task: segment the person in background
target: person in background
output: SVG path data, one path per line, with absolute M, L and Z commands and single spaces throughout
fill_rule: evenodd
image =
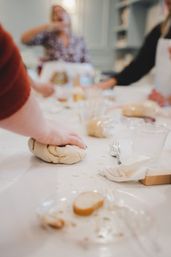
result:
M 21 59 L 19 52 L 12 39 L 10 35 L 5 31 L 0 24 L 0 127 L 14 132 L 26 136 L 31 137 L 35 139 L 44 144 L 61 145 L 71 144 L 76 145 L 82 148 L 85 148 L 85 145 L 82 140 L 78 135 L 62 126 L 56 122 L 49 120 L 45 119 L 41 111 L 37 102 L 32 94 L 30 87 L 30 80 Z
M 51 11 L 51 19 L 50 23 L 41 25 L 41 26 L 32 29 L 24 33 L 21 38 L 22 43 L 28 46 L 32 46 L 39 45 L 43 46 L 45 51 L 45 55 L 42 59 L 43 62 L 48 61 L 58 60 L 62 60 L 66 62 L 81 63 L 89 63 L 90 61 L 87 49 L 84 41 L 82 37 L 77 37 L 72 33 L 71 22 L 71 18 L 67 12 L 62 6 L 58 5 L 53 5 Z
M 162 51 L 165 44 L 159 40 L 167 40 L 167 46 L 170 46 L 165 49 L 168 56 L 167 55 L 168 60 L 170 55 L 170 63 L 164 64 L 164 70 L 168 69 L 168 74 L 163 76 L 167 76 L 164 81 L 170 81 L 170 85 L 168 85 L 170 93 L 170 95 L 165 95 L 160 92 L 165 91 L 166 84 L 162 82 L 163 78 L 162 77 L 162 72 L 160 72 L 160 68 L 156 69 L 158 73 L 157 75 L 158 77 L 159 85 L 155 85 L 156 89 L 152 90 L 151 94 L 149 95 L 149 99 L 153 100 L 159 103 L 161 106 L 167 104 L 171 103 L 171 4 L 171 0 L 163 0 L 168 10 L 168 14 L 165 20 L 161 23 L 154 27 L 151 32 L 147 35 L 143 44 L 139 52 L 134 60 L 124 69 L 119 73 L 114 74 L 108 80 L 99 83 L 94 86 L 103 89 L 107 89 L 112 88 L 117 85 L 126 86 L 131 84 L 137 81 L 147 74 L 156 64 L 157 52 Z M 160 65 L 160 58 L 158 62 Z M 160 90 L 157 88 L 160 87 Z M 170 43 L 168 43 L 169 39 Z

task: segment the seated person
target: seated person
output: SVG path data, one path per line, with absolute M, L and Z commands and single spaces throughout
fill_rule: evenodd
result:
M 45 55 L 42 59 L 42 61 L 62 60 L 66 62 L 81 63 L 88 63 L 90 62 L 87 49 L 84 41 L 82 37 L 75 36 L 72 32 L 71 23 L 71 19 L 69 15 L 65 9 L 59 5 L 53 5 L 51 13 L 51 20 L 49 24 L 44 24 L 38 27 L 32 29 L 24 33 L 21 38 L 22 43 L 29 46 L 40 45 L 44 47 L 45 51 Z
M 144 43 L 135 59 L 124 69 L 119 73 L 113 74 L 110 79 L 107 80 L 103 82 L 98 83 L 96 86 L 102 89 L 106 89 L 114 87 L 116 85 L 127 86 L 137 81 L 147 74 L 155 65 L 156 59 L 157 50 L 159 41 L 161 38 L 166 39 L 171 39 L 171 0 L 164 0 L 166 6 L 168 10 L 168 15 L 164 21 L 153 28 L 153 29 L 147 36 Z M 166 97 L 160 93 L 156 90 L 153 90 L 149 97 L 150 99 L 155 101 L 159 103 L 160 105 L 164 105 L 169 103 L 171 98 L 170 96 Z M 168 50 L 169 55 L 171 51 L 171 47 L 170 49 L 166 49 Z M 171 80 L 171 75 L 170 77 L 170 82 Z M 170 67 L 167 68 L 170 69 Z

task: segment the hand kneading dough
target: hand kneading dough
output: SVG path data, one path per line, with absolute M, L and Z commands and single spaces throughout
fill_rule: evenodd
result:
M 86 152 L 85 150 L 73 145 L 59 146 L 55 146 L 42 144 L 31 138 L 30 138 L 28 142 L 28 145 L 31 152 L 37 157 L 47 162 L 62 164 L 71 164 L 76 163 L 84 159 Z

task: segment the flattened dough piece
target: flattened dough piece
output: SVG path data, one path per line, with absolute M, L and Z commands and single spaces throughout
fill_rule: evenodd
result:
M 160 113 L 160 109 L 159 105 L 151 101 L 145 101 L 144 103 L 136 104 L 130 104 L 123 106 L 122 110 L 122 114 L 125 116 L 130 117 L 153 117 L 158 113 Z
M 54 163 L 59 164 L 71 164 L 76 163 L 84 159 L 86 152 L 85 150 L 73 145 L 59 146 L 55 146 L 42 144 L 31 138 L 30 138 L 28 142 L 28 145 L 31 152 L 37 157 L 46 162 Z

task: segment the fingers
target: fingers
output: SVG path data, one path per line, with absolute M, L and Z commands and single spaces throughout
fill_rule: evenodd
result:
M 60 29 L 62 26 L 62 22 L 56 21 L 54 21 L 50 23 L 49 30 L 52 31 L 56 31 L 60 30 Z
M 72 131 L 67 130 L 64 126 L 64 128 L 62 127 L 57 123 L 51 120 L 47 120 L 48 128 L 46 133 L 48 134 L 46 135 L 42 135 L 44 136 L 37 141 L 47 144 L 58 145 L 75 145 L 81 148 L 85 149 L 86 147 L 85 143 L 84 142 L 81 137 L 74 132 Z
M 65 141 L 67 141 L 66 144 L 76 145 L 77 146 L 84 149 L 87 147 L 83 140 L 77 133 L 73 132 L 69 132 L 69 133 L 68 138 L 66 134 L 66 136 L 67 140 Z M 68 135 L 68 132 L 66 132 L 67 133 Z
M 60 134 L 59 136 L 59 133 L 56 137 L 55 134 L 51 139 L 51 143 L 50 141 L 45 143 L 56 145 L 75 145 L 81 148 L 86 149 L 87 147 L 85 143 L 84 142 L 81 137 L 76 134 L 75 133 L 71 134 L 67 132 L 67 133 L 65 132 L 64 134 Z
M 83 140 L 81 136 L 74 132 L 70 132 L 70 136 L 76 137 L 77 138 L 81 141 L 83 142 Z M 87 147 L 84 142 L 85 148 Z
M 68 139 L 68 144 L 75 145 L 81 148 L 86 149 L 86 146 L 82 139 L 77 136 L 70 135 Z
M 77 133 L 73 132 L 70 133 L 71 136 L 75 136 L 81 139 L 81 138 Z
M 42 86 L 41 92 L 44 97 L 48 97 L 52 95 L 54 92 L 54 88 L 50 87 L 51 86 L 47 87 L 49 86 L 44 86 L 43 88 Z
M 103 90 L 106 89 L 105 86 L 106 85 L 102 82 L 100 82 L 98 83 L 94 85 L 93 84 L 93 89 L 99 89 Z
M 166 98 L 158 92 L 159 91 L 153 90 L 152 91 L 149 96 L 148 98 L 151 100 L 155 101 L 156 102 L 161 106 L 164 106 L 166 104 L 167 100 L 168 99 L 164 99 Z

